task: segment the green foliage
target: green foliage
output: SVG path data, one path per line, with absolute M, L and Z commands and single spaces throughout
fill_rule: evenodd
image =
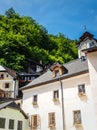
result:
M 74 59 L 77 58 L 77 53 L 76 42 L 66 38 L 64 34 L 60 33 L 57 35 L 56 36 L 48 34 L 47 30 L 41 25 L 38 24 L 33 18 L 24 16 L 21 16 L 15 12 L 13 8 L 10 8 L 9 10 L 5 12 L 5 15 L 0 15 L 0 63 L 17 71 L 22 71 L 27 61 L 27 59 L 32 59 L 38 62 L 38 61 L 42 60 L 44 64 L 56 62 L 64 63 Z

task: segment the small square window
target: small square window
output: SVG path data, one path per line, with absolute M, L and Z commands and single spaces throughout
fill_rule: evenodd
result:
M 5 83 L 5 88 L 9 88 L 9 83 Z
M 54 100 L 58 100 L 59 98 L 59 91 L 57 90 L 53 92 L 53 98 Z
M 74 124 L 81 124 L 81 112 L 82 111 L 78 110 L 73 112 L 74 120 Z
M 38 96 L 36 95 L 34 95 L 33 98 L 33 105 L 37 105 L 37 100 Z
M 4 78 L 4 74 L 1 74 L 1 78 L 3 79 Z
M 78 85 L 78 92 L 80 95 L 84 95 L 85 93 L 85 84 L 81 84 L 83 85 Z

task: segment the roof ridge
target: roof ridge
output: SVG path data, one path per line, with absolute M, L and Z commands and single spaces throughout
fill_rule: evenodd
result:
M 80 58 L 76 58 L 78 59 L 75 59 L 63 64 L 64 65 L 72 63 L 72 62 L 80 60 Z

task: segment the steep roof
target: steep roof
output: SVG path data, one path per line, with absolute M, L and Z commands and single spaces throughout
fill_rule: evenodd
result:
M 28 117 L 24 112 L 15 102 L 11 101 L 9 102 L 7 102 L 0 104 L 0 110 L 6 108 L 7 107 L 12 108 L 18 110 L 23 114 L 26 119 L 28 119 Z
M 77 60 L 72 61 L 63 65 L 68 71 L 68 73 L 64 74 L 61 76 L 60 77 L 61 79 L 66 78 L 73 77 L 71 76 L 79 75 L 79 74 L 88 72 L 88 67 L 87 60 L 83 61 L 81 59 L 77 59 Z M 44 84 L 55 81 L 55 80 L 59 80 L 59 77 L 57 77 L 53 78 L 52 76 L 52 72 L 53 71 L 49 70 L 42 75 L 35 79 L 27 85 L 21 88 L 21 90 L 23 90 L 31 88 L 38 86 L 42 84 Z
M 0 71 L 6 71 L 6 69 L 2 66 L 0 64 Z
M 93 35 L 86 31 L 85 33 L 84 31 L 84 33 L 80 38 L 81 41 L 87 37 L 92 38 L 93 38 L 94 35 Z
M 94 38 L 94 35 L 86 31 L 87 32 L 84 32 L 82 36 L 79 38 L 79 42 L 77 43 L 78 47 L 82 41 L 89 39 L 94 39 L 97 43 L 97 39 Z
M 17 75 L 17 73 L 13 70 L 7 67 L 0 65 L 0 72 L 8 72 L 12 77 L 16 77 Z
M 17 73 L 13 70 L 7 67 L 4 67 L 9 74 L 13 77 L 16 77 L 17 75 Z

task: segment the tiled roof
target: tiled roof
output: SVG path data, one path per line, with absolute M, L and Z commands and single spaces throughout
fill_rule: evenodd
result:
M 6 69 L 2 66 L 0 64 L 0 71 L 6 71 Z
M 13 70 L 9 68 L 5 67 L 4 67 L 9 74 L 13 77 L 16 77 L 17 75 L 17 73 Z
M 12 77 L 16 77 L 17 75 L 17 73 L 13 70 L 7 67 L 0 65 L 0 71 L 3 72 L 8 72 Z
M 64 74 L 61 76 L 59 77 L 62 78 L 66 78 L 79 74 L 83 73 L 88 72 L 88 67 L 87 60 L 82 61 L 81 59 L 77 59 L 77 60 L 72 61 L 63 65 L 68 71 L 68 73 Z M 21 88 L 22 90 L 37 86 L 44 83 L 50 82 L 56 80 L 58 80 L 60 78 L 58 77 L 53 78 L 52 76 L 52 72 L 53 71 L 49 70 L 42 75 L 35 79 L 27 85 Z
M 0 104 L 0 109 L 2 109 L 11 104 L 13 102 L 11 101 L 9 102 L 7 102 Z

